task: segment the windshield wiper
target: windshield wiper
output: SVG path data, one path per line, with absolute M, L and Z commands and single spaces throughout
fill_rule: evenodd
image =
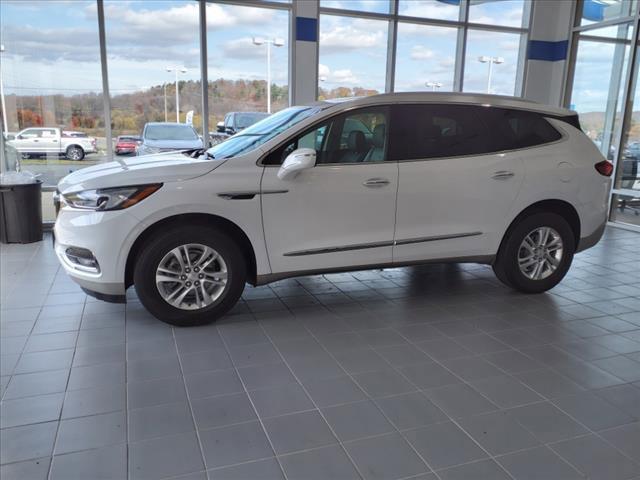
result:
M 181 153 L 188 156 L 191 158 L 197 158 L 203 155 L 207 155 L 205 156 L 210 159 L 215 159 L 215 156 L 205 148 L 199 148 L 195 149 L 191 149 L 185 150 Z

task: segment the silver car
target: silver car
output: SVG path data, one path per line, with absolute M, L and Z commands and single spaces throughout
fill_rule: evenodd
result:
M 196 131 L 191 125 L 175 123 L 155 122 L 151 122 L 146 124 L 143 130 L 141 143 L 138 147 L 137 151 L 137 155 L 143 155 L 154 154 L 169 151 L 185 150 L 203 148 L 203 143 Z

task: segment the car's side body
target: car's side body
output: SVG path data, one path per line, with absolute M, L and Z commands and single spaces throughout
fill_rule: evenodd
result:
M 414 264 L 435 261 L 464 261 L 492 263 L 511 224 L 525 211 L 543 205 L 566 216 L 574 229 L 577 249 L 587 248 L 599 240 L 605 225 L 610 178 L 598 175 L 593 166 L 603 157 L 578 128 L 572 112 L 511 98 L 481 95 L 408 93 L 373 96 L 344 103 L 318 103 L 318 112 L 246 154 L 225 160 L 194 159 L 188 162 L 179 154 L 161 154 L 152 162 L 132 162 L 126 169 L 112 164 L 110 175 L 99 178 L 77 171 L 74 179 L 62 180 L 60 191 L 146 183 L 154 180 L 164 184 L 152 198 L 125 210 L 109 212 L 89 212 L 65 207 L 55 223 L 56 250 L 67 272 L 86 289 L 108 299 L 122 300 L 131 280 L 133 264 L 146 240 L 169 226 L 185 222 L 214 224 L 242 244 L 250 261 L 249 281 L 257 285 L 300 274 Z M 321 163 L 299 174 L 293 181 L 278 178 L 279 164 L 269 164 L 268 159 L 292 139 L 337 116 L 364 109 L 383 109 L 392 121 L 399 105 L 464 105 L 479 109 L 510 109 L 538 114 L 551 124 L 559 136 L 555 141 L 521 149 L 489 151 L 478 154 L 346 163 Z M 65 252 L 69 245 L 89 249 L 102 261 L 100 274 L 83 271 L 68 261 Z
M 97 151 L 95 139 L 85 135 L 81 137 L 73 134 L 78 132 L 63 132 L 58 128 L 31 127 L 23 130 L 16 135 L 14 139 L 7 142 L 22 154 L 27 155 L 60 155 L 65 154 L 70 147 L 74 147 L 81 148 L 84 153 L 94 153 Z

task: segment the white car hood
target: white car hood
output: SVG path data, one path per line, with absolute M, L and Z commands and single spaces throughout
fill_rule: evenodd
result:
M 166 153 L 136 157 L 118 162 L 114 161 L 76 170 L 62 179 L 58 184 L 58 189 L 61 193 L 78 191 L 90 189 L 138 185 L 149 183 L 161 183 L 188 180 L 208 173 L 224 163 L 224 159 L 220 161 L 204 157 L 194 159 L 177 152 Z

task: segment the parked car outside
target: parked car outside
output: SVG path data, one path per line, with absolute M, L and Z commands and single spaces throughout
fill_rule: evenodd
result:
M 58 128 L 30 127 L 19 132 L 13 140 L 9 140 L 7 143 L 13 146 L 23 157 L 34 156 L 63 155 L 68 159 L 78 161 L 84 159 L 86 154 L 97 152 L 96 139 L 92 137 L 79 137 L 70 135 Z
M 511 288 L 528 293 L 540 293 L 558 285 L 570 267 L 574 253 L 596 245 L 605 230 L 612 166 L 580 129 L 576 112 L 508 97 L 473 94 L 425 92 L 384 94 L 342 102 L 327 101 L 284 109 L 200 154 L 168 153 L 81 169 L 65 177 L 58 186 L 63 204 L 55 226 L 55 250 L 66 272 L 90 294 L 109 301 L 125 301 L 125 290 L 134 284 L 139 300 L 157 318 L 173 325 L 198 325 L 216 320 L 236 304 L 247 282 L 256 286 L 298 275 L 401 266 L 433 262 L 477 262 L 491 265 L 498 279 Z
M 270 114 L 263 112 L 230 112 L 225 115 L 224 121 L 218 123 L 216 127 L 216 132 L 211 132 L 209 133 L 211 141 L 214 145 L 223 141 L 235 134 L 268 117 Z
M 202 140 L 192 126 L 187 124 L 164 122 L 152 122 L 145 124 L 140 142 L 137 148 L 137 155 L 145 155 L 173 151 L 203 148 L 203 144 Z
M 141 137 L 137 136 L 122 135 L 117 137 L 116 144 L 114 150 L 116 155 L 131 154 L 135 154 L 139 143 L 141 142 Z

